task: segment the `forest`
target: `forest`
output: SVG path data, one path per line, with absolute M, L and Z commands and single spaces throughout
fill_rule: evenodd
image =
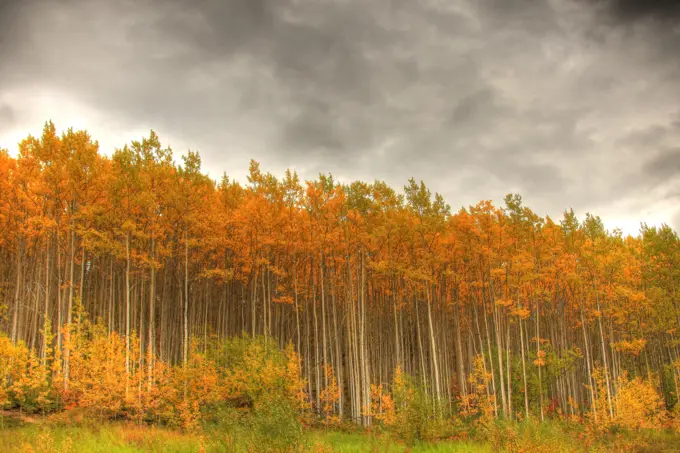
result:
M 466 438 L 478 427 L 496 423 L 568 421 L 601 429 L 675 429 L 680 414 L 679 393 L 680 241 L 673 228 L 642 225 L 637 237 L 606 230 L 600 218 L 590 214 L 579 220 L 570 208 L 558 219 L 540 216 L 524 205 L 520 195 L 508 194 L 502 207 L 486 201 L 455 211 L 440 196 L 412 178 L 399 191 L 380 181 L 339 184 L 329 174 L 304 182 L 291 169 L 278 178 L 252 160 L 246 185 L 225 175 L 217 182 L 203 172 L 199 153 L 188 151 L 177 163 L 155 133 L 107 154 L 87 132 L 70 129 L 60 134 L 49 121 L 40 136 L 23 139 L 14 158 L 6 149 L 0 155 L 0 410 L 53 416 L 87 408 L 93 417 L 173 427 L 190 432 L 221 410 L 264 412 L 278 410 L 277 420 L 299 420 L 302 426 L 394 431 L 399 439 Z

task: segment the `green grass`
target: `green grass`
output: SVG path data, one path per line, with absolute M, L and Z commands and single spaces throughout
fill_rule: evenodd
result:
M 376 453 L 380 452 L 391 453 L 407 452 L 412 453 L 483 453 L 492 452 L 491 446 L 470 442 L 449 442 L 445 441 L 434 443 L 418 443 L 408 446 L 395 441 L 386 435 L 378 435 L 355 433 L 327 432 L 315 432 L 311 436 L 315 444 L 328 448 L 334 453 Z
M 26 425 L 19 427 L 11 427 L 0 430 L 0 448 L 3 452 L 68 453 L 99 453 L 140 453 L 147 452 L 200 453 L 200 439 L 195 436 L 185 435 L 164 429 L 118 424 L 108 424 L 103 426 L 85 425 L 62 426 L 49 423 L 44 423 L 37 425 Z
M 0 452 L 5 453 L 119 453 L 166 452 L 170 453 L 269 452 L 276 451 L 261 437 L 252 438 L 248 426 L 235 426 L 228 428 L 211 428 L 207 431 L 191 434 L 169 429 L 124 423 L 87 421 L 78 423 L 57 422 L 40 418 L 31 423 L 25 423 L 5 417 L 0 424 Z M 303 437 L 303 450 L 312 453 L 463 453 L 544 452 L 573 452 L 586 451 L 581 438 L 584 428 L 566 422 L 532 423 L 521 424 L 498 422 L 489 430 L 485 441 L 443 441 L 431 443 L 423 442 L 407 445 L 386 434 L 374 433 L 328 431 L 306 431 Z M 589 452 L 630 452 L 647 453 L 680 452 L 680 435 L 669 431 L 654 431 L 632 432 L 621 431 L 604 434 L 595 438 L 588 447 Z
M 249 451 L 248 445 L 240 440 L 248 434 L 237 430 L 230 433 L 216 432 L 201 434 L 187 434 L 174 430 L 121 423 L 90 423 L 66 425 L 45 421 L 38 424 L 21 424 L 6 422 L 4 428 L 0 429 L 0 450 L 4 453 L 24 452 L 57 453 L 130 453 L 153 452 L 184 453 L 200 453 L 202 448 L 207 453 Z M 422 453 L 492 452 L 491 449 L 480 444 L 459 442 L 420 443 L 407 447 L 385 435 L 375 435 L 371 434 L 312 431 L 306 434 L 305 444 L 310 452 L 339 453 L 369 453 L 378 452 L 395 453 L 399 452 Z M 254 451 L 270 451 L 266 445 L 258 445 Z

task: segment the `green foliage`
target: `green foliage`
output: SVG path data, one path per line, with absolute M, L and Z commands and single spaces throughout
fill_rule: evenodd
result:
M 267 451 L 267 452 L 299 450 L 305 445 L 303 431 L 294 409 L 288 404 L 282 401 L 271 401 L 270 403 L 259 408 L 255 414 L 252 421 L 252 428 L 253 446 L 256 451 Z
M 294 412 L 289 405 L 278 402 L 273 404 L 254 413 L 227 406 L 213 408 L 213 413 L 209 420 L 203 423 L 203 430 L 210 440 L 209 444 L 214 446 L 218 451 L 251 452 L 273 452 L 306 451 L 308 446 L 307 437 Z
M 287 403 L 293 409 L 303 409 L 300 395 L 295 391 L 302 389 L 302 381 L 293 382 L 297 378 L 290 367 L 296 365 L 297 356 L 290 346 L 285 350 L 281 350 L 276 343 L 263 337 L 252 337 L 244 336 L 229 338 L 216 348 L 208 351 L 208 358 L 214 362 L 222 379 L 230 385 L 233 394 L 237 396 L 235 404 L 249 406 L 256 411 L 275 402 Z
M 240 438 L 248 447 L 248 451 L 288 451 L 301 449 L 304 444 L 303 430 L 300 417 L 303 409 L 297 396 L 295 378 L 288 373 L 291 366 L 290 349 L 283 351 L 273 342 L 262 337 L 241 336 L 229 339 L 210 352 L 209 356 L 216 364 L 223 380 L 229 384 L 233 396 L 217 404 L 204 407 L 202 413 L 207 429 L 241 433 Z
M 665 404 L 669 411 L 673 411 L 677 407 L 678 398 L 676 394 L 676 389 L 674 381 L 673 371 L 671 366 L 667 365 L 662 367 L 660 375 L 661 381 L 661 389 Z
M 392 395 L 395 405 L 396 419 L 394 425 L 394 432 L 401 439 L 410 444 L 415 441 L 425 439 L 430 432 L 427 427 L 440 415 L 436 413 L 432 400 L 427 397 L 424 387 L 411 376 L 398 370 L 397 371 L 394 378 Z

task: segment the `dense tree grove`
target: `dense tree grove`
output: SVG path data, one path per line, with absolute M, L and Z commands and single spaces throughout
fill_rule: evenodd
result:
M 122 382 L 121 393 L 162 390 L 194 369 L 203 377 L 212 374 L 195 364 L 200 352 L 235 335 L 261 336 L 287 350 L 296 371 L 282 364 L 275 374 L 300 380 L 310 408 L 326 420 L 343 419 L 366 425 L 393 420 L 392 408 L 406 379 L 413 379 L 433 413 L 478 408 L 506 418 L 589 417 L 613 420 L 634 383 L 650 382 L 668 411 L 678 402 L 679 335 L 680 241 L 672 228 L 643 226 L 637 238 L 606 231 L 599 217 L 588 215 L 581 221 L 569 210 L 559 222 L 533 213 L 517 195 L 508 195 L 502 209 L 487 201 L 456 212 L 422 183 L 410 180 L 401 193 L 381 182 L 338 184 L 326 175 L 304 183 L 290 170 L 280 180 L 252 161 L 246 186 L 224 177 L 217 183 L 202 173 L 199 153 L 189 152 L 178 165 L 154 133 L 106 156 L 86 132 L 69 130 L 59 136 L 50 121 L 39 138 L 29 137 L 20 143 L 17 159 L 0 149 L 0 329 L 7 337 L 0 347 L 23 351 L 22 371 L 10 376 L 17 361 L 0 361 L 6 392 L 16 392 L 16 382 L 42 370 L 38 379 L 67 395 L 85 385 L 101 387 L 100 398 L 111 398 L 107 381 Z M 109 356 L 120 355 L 116 370 L 86 360 L 107 349 Z M 186 370 L 184 375 L 165 375 L 165 364 Z

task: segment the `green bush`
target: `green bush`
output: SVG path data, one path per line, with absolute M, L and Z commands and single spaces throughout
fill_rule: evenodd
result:
M 239 439 L 235 445 L 224 446 L 228 451 L 268 452 L 301 451 L 305 448 L 303 427 L 300 418 L 302 414 L 299 403 L 291 393 L 290 382 L 286 382 L 284 370 L 290 365 L 288 356 L 272 342 L 260 337 L 252 338 L 244 336 L 231 338 L 209 352 L 210 358 L 216 362 L 224 378 L 228 379 L 236 374 L 242 376 L 243 386 L 240 396 L 202 410 L 202 418 L 207 429 L 221 431 L 232 435 L 227 437 Z
M 424 388 L 411 376 L 402 372 L 398 372 L 395 376 L 393 387 L 393 398 L 395 403 L 396 417 L 396 421 L 394 425 L 394 431 L 397 436 L 408 443 L 425 439 L 428 433 L 428 426 L 434 422 L 435 416 L 432 400 L 427 396 Z

